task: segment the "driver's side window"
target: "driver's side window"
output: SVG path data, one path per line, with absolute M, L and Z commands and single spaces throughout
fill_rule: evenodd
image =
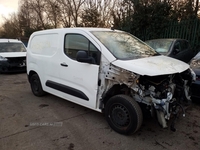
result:
M 93 57 L 95 59 L 95 63 L 99 65 L 100 61 L 100 53 L 98 49 L 84 36 L 79 34 L 69 34 L 65 35 L 64 51 L 67 56 L 74 60 L 76 60 L 76 56 L 78 51 L 85 51 L 87 53 L 88 57 Z

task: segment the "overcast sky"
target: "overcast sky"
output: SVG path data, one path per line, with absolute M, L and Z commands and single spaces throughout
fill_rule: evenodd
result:
M 10 13 L 17 12 L 18 8 L 18 0 L 0 0 L 0 22 L 1 24 L 3 20 L 2 19 L 2 15 L 6 17 L 8 17 Z

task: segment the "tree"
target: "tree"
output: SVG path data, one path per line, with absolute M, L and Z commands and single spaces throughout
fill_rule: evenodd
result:
M 10 19 L 3 18 L 5 19 L 4 25 L 3 23 L 2 28 L 1 37 L 4 38 L 18 38 L 22 36 L 22 31 L 19 24 L 19 20 L 17 14 L 15 13 L 11 14 L 10 15 Z
M 110 23 L 113 19 L 112 14 L 112 13 L 115 8 L 119 7 L 121 6 L 117 6 L 117 0 L 96 0 L 96 3 L 97 9 L 100 15 L 100 19 L 99 26 L 102 27 L 109 27 L 111 26 Z
M 173 20 L 179 20 L 177 21 L 184 20 L 193 18 L 197 18 L 198 16 L 199 4 L 199 0 L 180 0 L 182 1 L 178 0 L 170 0 L 170 2 L 169 2 L 172 7 L 171 11 L 171 15 L 170 15 Z
M 85 0 L 58 0 L 58 1 L 62 6 L 61 10 L 62 9 L 65 11 L 60 12 L 63 14 L 61 14 L 64 18 L 64 16 L 68 18 L 69 19 L 66 19 L 62 18 L 62 22 L 64 23 L 64 26 L 70 26 L 74 24 L 74 26 L 78 27 L 80 23 L 79 19 L 80 21 L 81 6 L 84 4 Z M 66 12 L 66 16 L 65 14 Z
M 45 11 L 48 23 L 48 24 L 52 25 L 53 28 L 56 28 L 60 26 L 61 16 L 61 9 L 59 3 L 55 0 L 45 0 L 45 7 L 44 11 Z
M 171 8 L 171 6 L 166 2 L 158 0 L 143 0 L 139 1 L 135 0 L 128 0 L 126 1 L 122 1 L 122 3 L 123 9 L 119 9 L 121 10 L 123 15 L 122 16 L 123 20 L 122 25 L 122 29 L 127 31 L 138 36 L 140 38 L 144 40 L 145 40 L 146 35 L 145 37 L 143 36 L 148 34 L 149 38 L 153 37 L 155 38 L 159 36 L 166 24 L 169 20 L 169 16 Z
M 31 33 L 35 31 L 40 30 L 52 28 L 78 26 L 108 27 L 111 26 L 110 22 L 114 21 L 114 27 L 120 29 L 127 31 L 131 33 L 136 34 L 141 38 L 140 36 L 148 33 L 149 37 L 156 37 L 166 25 L 170 21 L 175 21 L 179 22 L 186 19 L 194 18 L 198 18 L 199 0 L 20 0 L 18 13 L 13 16 L 16 23 L 13 27 L 13 30 L 19 29 L 17 36 L 23 33 L 26 36 L 30 36 Z M 13 20 L 10 18 L 6 18 L 5 23 L 3 26 L 2 30 L 6 29 L 6 25 L 12 27 Z
M 82 22 L 83 26 L 88 27 L 98 27 L 99 25 L 100 19 L 100 15 L 95 7 L 92 8 L 88 9 L 90 8 L 85 9 L 83 13 L 81 19 L 82 17 Z
M 38 28 L 46 29 L 46 24 L 45 20 L 46 22 L 46 17 L 44 11 L 45 13 L 45 1 L 43 0 L 28 0 L 29 4 L 29 6 L 33 15 L 34 15 L 34 19 L 35 23 L 37 25 L 37 29 Z M 33 16 L 32 17 L 33 19 Z
M 132 15 L 133 15 L 135 10 L 134 7 L 134 3 L 130 0 L 119 0 L 116 4 L 116 8 L 115 6 L 112 12 L 111 12 L 113 19 L 114 23 L 114 27 L 118 29 L 121 29 L 126 31 L 130 31 L 131 23 L 132 19 Z

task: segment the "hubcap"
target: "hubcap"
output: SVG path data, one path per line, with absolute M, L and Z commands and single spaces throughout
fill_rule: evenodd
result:
M 115 125 L 122 127 L 126 127 L 130 122 L 130 118 L 128 110 L 125 106 L 119 104 L 115 104 L 112 106 L 111 113 L 111 119 Z

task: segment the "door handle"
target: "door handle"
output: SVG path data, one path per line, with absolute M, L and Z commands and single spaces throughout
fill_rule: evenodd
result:
M 61 66 L 68 67 L 68 65 L 64 62 L 60 64 Z

